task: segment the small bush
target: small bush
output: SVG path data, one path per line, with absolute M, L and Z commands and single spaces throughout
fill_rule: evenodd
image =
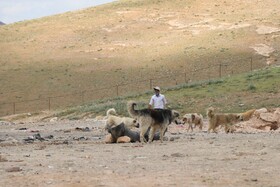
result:
M 250 84 L 248 87 L 249 92 L 250 91 L 252 91 L 256 90 L 256 86 L 254 84 Z

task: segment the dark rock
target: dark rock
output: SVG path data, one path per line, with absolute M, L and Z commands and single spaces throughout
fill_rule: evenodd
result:
M 23 170 L 19 167 L 12 167 L 7 169 L 6 168 L 6 172 L 18 172 Z

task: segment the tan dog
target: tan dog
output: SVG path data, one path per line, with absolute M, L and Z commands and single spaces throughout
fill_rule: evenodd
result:
M 252 117 L 256 110 L 257 109 L 253 109 L 249 110 L 243 113 L 239 114 L 239 117 L 241 121 L 247 121 Z
M 175 121 L 178 116 L 179 118 L 179 114 L 177 111 L 165 109 L 149 109 L 135 110 L 136 103 L 132 102 L 128 102 L 128 111 L 130 115 L 134 118 L 136 118 L 139 123 L 140 127 L 140 141 L 142 142 L 146 142 L 146 140 L 144 137 L 145 134 L 149 128 L 150 126 L 149 139 L 149 144 L 154 138 L 154 136 L 157 129 L 161 130 L 160 131 L 160 141 L 163 142 L 163 137 L 168 125 L 173 121 Z
M 209 125 L 208 132 L 209 134 L 212 129 L 213 131 L 213 132 L 217 133 L 216 128 L 221 125 L 224 125 L 225 127 L 225 131 L 226 133 L 231 132 L 233 131 L 232 127 L 236 122 L 240 121 L 240 115 L 238 114 L 231 113 L 227 114 L 223 113 L 215 113 L 213 108 L 212 107 L 207 110 L 207 114 L 209 121 Z
M 117 116 L 116 110 L 114 108 L 110 108 L 112 109 L 107 110 L 106 115 L 107 115 L 107 119 L 105 127 L 105 130 L 109 130 L 107 129 L 112 128 L 122 123 L 128 128 L 131 129 L 134 127 L 139 127 L 139 125 L 135 119 L 128 117 L 121 117 Z
M 197 126 L 199 126 L 199 129 L 202 130 L 203 124 L 203 116 L 200 114 L 194 113 L 190 113 L 192 114 L 186 114 L 184 115 L 182 120 L 184 125 L 186 123 L 188 124 L 188 128 L 187 131 L 189 131 L 190 127 L 193 133 L 193 123 L 194 125 L 194 129 Z

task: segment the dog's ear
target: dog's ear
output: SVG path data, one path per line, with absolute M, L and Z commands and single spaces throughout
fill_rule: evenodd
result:
M 236 117 L 236 120 L 238 120 L 242 121 L 242 116 L 240 115 L 236 115 L 235 119 Z
M 179 117 L 179 112 L 175 110 L 172 110 L 172 115 L 173 113 L 174 117 Z
M 106 124 L 104 130 L 105 128 L 105 131 L 109 130 L 109 124 Z
M 243 121 L 244 121 L 242 114 L 238 114 L 238 116 L 237 114 L 238 120 Z
M 138 120 L 133 120 L 134 126 L 134 127 L 139 128 L 140 125 L 139 124 L 137 121 Z
M 191 114 L 191 117 L 193 121 L 195 119 L 195 115 L 193 114 Z

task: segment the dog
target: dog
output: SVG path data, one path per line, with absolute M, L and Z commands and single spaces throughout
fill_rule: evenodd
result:
M 217 133 L 216 128 L 221 125 L 224 125 L 225 127 L 225 131 L 226 133 L 231 132 L 233 132 L 232 126 L 239 121 L 240 121 L 240 115 L 238 114 L 231 113 L 227 114 L 223 113 L 216 113 L 214 112 L 214 108 L 210 107 L 207 111 L 207 114 L 209 121 L 208 133 L 210 133 L 211 130 L 213 130 L 213 132 Z
M 143 142 L 147 142 L 144 137 L 145 134 L 149 128 L 150 126 L 149 138 L 148 142 L 151 143 L 155 134 L 156 130 L 159 129 L 160 131 L 160 141 L 163 142 L 163 137 L 168 125 L 172 123 L 171 122 L 176 120 L 179 116 L 178 112 L 174 110 L 164 109 L 149 109 L 135 110 L 136 103 L 134 102 L 128 102 L 128 113 L 129 113 L 131 117 L 136 118 L 139 124 L 140 128 L 140 141 Z
M 131 129 L 135 127 L 138 128 L 139 126 L 139 125 L 135 119 L 128 117 L 121 117 L 117 116 L 116 110 L 113 108 L 109 109 L 108 109 L 106 113 L 107 118 L 105 128 L 105 130 L 109 130 L 108 129 L 118 125 L 122 123 L 128 128 Z
M 193 123 L 194 125 L 194 129 L 197 125 L 199 127 L 200 131 L 202 131 L 203 123 L 203 116 L 200 114 L 194 113 L 190 113 L 192 114 L 186 114 L 184 115 L 182 120 L 184 125 L 186 123 L 188 124 L 188 128 L 187 131 L 189 131 L 190 127 L 193 133 Z
M 243 113 L 240 113 L 239 115 L 239 119 L 242 121 L 248 121 L 254 114 L 256 110 L 257 109 L 252 109 L 247 111 Z
M 140 134 L 138 131 L 134 131 L 126 127 L 126 125 L 122 122 L 121 124 L 111 127 L 110 126 L 107 130 L 110 135 L 110 136 L 106 138 L 108 139 L 104 141 L 107 143 L 118 143 L 118 140 L 123 137 L 127 137 L 129 138 L 129 142 L 133 143 L 135 142 L 139 142 L 140 140 Z M 160 135 L 159 132 L 157 132 L 154 137 L 153 140 L 158 140 L 160 139 Z M 149 139 L 149 128 L 148 130 L 144 136 L 146 141 L 150 140 Z
M 121 123 L 115 126 L 111 126 L 107 129 L 110 134 L 111 134 L 111 138 L 112 142 L 110 143 L 116 143 L 118 139 L 119 138 L 124 136 L 128 136 L 130 138 L 130 142 L 134 142 L 139 141 L 140 138 L 139 133 L 136 132 L 131 130 L 122 122 Z

